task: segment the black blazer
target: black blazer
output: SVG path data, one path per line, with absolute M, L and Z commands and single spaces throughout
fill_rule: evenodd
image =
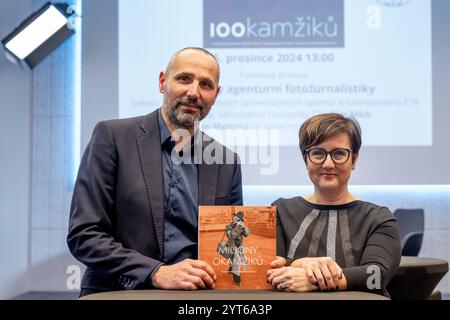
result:
M 127 119 L 105 121 L 97 124 L 82 159 L 74 189 L 70 213 L 69 230 L 67 240 L 69 248 L 74 257 L 87 266 L 81 285 L 82 289 L 95 290 L 99 291 L 147 288 L 151 288 L 150 272 L 162 260 L 163 252 L 164 217 L 163 212 L 163 178 L 161 160 L 160 130 L 156 111 L 145 116 Z M 203 148 L 211 143 L 216 143 L 215 149 L 219 148 L 234 160 L 234 164 L 198 164 L 199 184 L 199 205 L 242 205 L 242 192 L 241 171 L 238 156 L 213 140 L 209 142 L 203 144 Z

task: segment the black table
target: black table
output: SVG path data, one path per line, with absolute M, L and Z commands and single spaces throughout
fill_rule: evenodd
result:
M 422 300 L 429 299 L 436 286 L 448 271 L 448 262 L 441 259 L 421 257 L 409 257 L 403 256 L 398 271 L 387 287 L 387 289 L 393 300 L 406 300 L 418 299 Z
M 100 293 L 90 295 L 82 297 L 81 300 L 240 300 L 331 300 L 388 300 L 388 298 L 380 295 L 363 292 L 352 291 L 332 292 L 328 292 L 324 293 L 320 292 L 296 293 L 290 292 L 279 292 L 267 290 L 210 290 L 188 291 L 162 290 L 131 290 L 126 291 L 120 291 Z
M 303 293 L 279 292 L 268 290 L 210 290 L 188 291 L 160 290 L 126 290 L 124 291 L 119 291 L 99 293 L 82 297 L 81 300 L 387 300 L 385 296 L 364 292 L 352 291 L 330 292 L 313 292 Z M 402 257 L 399 269 L 387 288 L 393 300 L 410 299 L 428 299 L 439 282 L 448 271 L 448 262 L 442 259 L 419 257 Z

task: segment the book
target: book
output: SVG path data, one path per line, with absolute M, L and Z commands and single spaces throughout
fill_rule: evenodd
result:
M 276 258 L 276 206 L 199 206 L 199 216 L 198 259 L 206 262 L 215 270 L 217 277 L 215 284 L 215 289 L 273 289 L 267 282 L 267 273 L 270 263 Z

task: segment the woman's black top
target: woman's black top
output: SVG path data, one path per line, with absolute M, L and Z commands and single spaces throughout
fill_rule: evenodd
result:
M 342 268 L 347 280 L 348 290 L 368 291 L 388 295 L 385 288 L 396 272 L 401 258 L 401 249 L 397 221 L 388 208 L 379 206 L 368 202 L 358 200 L 342 205 L 319 205 L 311 203 L 301 197 L 296 197 L 289 199 L 280 198 L 273 203 L 277 208 L 277 255 L 287 258 L 289 264 L 296 259 L 304 257 L 331 257 Z

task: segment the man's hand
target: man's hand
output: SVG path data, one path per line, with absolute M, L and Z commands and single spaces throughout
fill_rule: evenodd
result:
M 274 269 L 269 269 L 267 273 L 268 281 L 275 289 L 279 291 L 300 292 L 307 292 L 314 291 L 318 290 L 318 286 L 315 285 L 310 282 L 306 273 L 305 269 L 301 268 L 289 267 L 283 267 L 285 266 Z
M 198 260 L 186 259 L 173 265 L 166 266 L 162 266 L 154 273 L 152 281 L 154 287 L 163 289 L 186 290 L 211 289 L 214 288 L 214 281 L 217 277 L 213 269 L 206 262 Z
M 320 290 L 328 290 L 326 289 L 336 290 L 343 276 L 342 268 L 333 260 L 329 257 L 313 257 L 311 258 L 305 258 L 297 259 L 291 263 L 291 267 L 304 268 L 309 280 L 312 284 L 320 286 Z

